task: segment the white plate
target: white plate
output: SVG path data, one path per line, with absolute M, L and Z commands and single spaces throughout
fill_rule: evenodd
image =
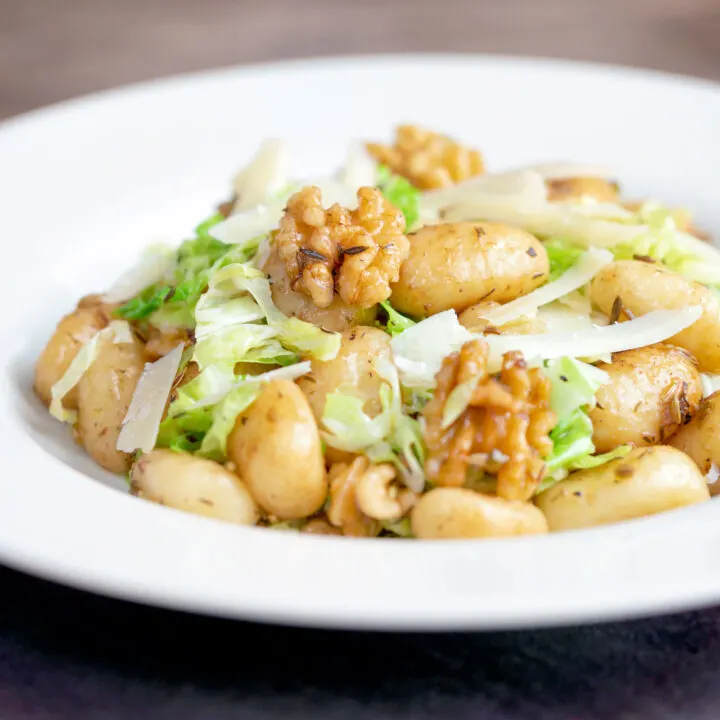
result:
M 227 194 L 231 176 L 266 135 L 297 139 L 308 174 L 335 166 L 348 139 L 385 137 L 397 122 L 414 121 L 448 132 L 482 147 L 492 168 L 545 160 L 569 159 L 614 164 L 627 188 L 639 196 L 654 195 L 698 209 L 700 226 L 719 232 L 720 88 L 709 83 L 651 73 L 545 61 L 436 56 L 371 58 L 315 61 L 223 71 L 146 84 L 64 104 L 13 120 L 0 129 L 0 181 L 3 314 L 0 318 L 0 559 L 10 565 L 78 587 L 153 604 L 232 617 L 347 628 L 479 629 L 535 626 L 624 617 L 689 608 L 720 601 L 720 502 L 596 530 L 497 541 L 417 542 L 327 538 L 242 528 L 183 514 L 129 497 L 122 480 L 100 472 L 73 444 L 67 431 L 51 420 L 31 392 L 32 364 L 57 320 L 84 293 L 105 288 L 147 242 L 157 238 L 179 240 Z

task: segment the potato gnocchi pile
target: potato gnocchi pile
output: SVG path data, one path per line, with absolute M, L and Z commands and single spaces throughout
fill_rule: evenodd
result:
M 55 418 L 72 426 L 75 439 L 103 469 L 127 476 L 132 494 L 152 502 L 226 522 L 316 534 L 431 539 L 505 537 L 603 525 L 709 500 L 719 489 L 720 452 L 720 256 L 686 210 L 624 196 L 612 172 L 602 166 L 556 163 L 489 172 L 479 151 L 431 130 L 403 125 L 392 143 L 353 144 L 337 174 L 298 181 L 290 172 L 289 146 L 269 139 L 234 180 L 232 197 L 177 247 L 153 246 L 104 294 L 86 296 L 60 322 L 35 367 L 35 391 Z

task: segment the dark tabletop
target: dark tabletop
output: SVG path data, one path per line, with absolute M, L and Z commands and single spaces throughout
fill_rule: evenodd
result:
M 96 597 L 0 569 L 0 711 L 2 718 L 70 718 L 202 720 L 295 718 L 308 720 L 403 719 L 445 718 L 449 719 L 616 720 L 673 718 L 718 720 L 720 704 L 720 609 L 628 623 L 533 632 L 440 635 L 349 633 L 271 627 L 190 616 Z
M 481 634 L 401 635 L 308 631 L 229 622 L 151 609 L 80 593 L 0 568 L 0 720 L 67 718 L 147 719 L 304 718 L 312 719 L 405 718 L 572 720 L 720 719 L 720 609 L 628 623 L 533 632 Z M 524 53 L 633 64 L 720 79 L 720 0 L 286 0 L 0 0 L 0 118 L 72 96 L 150 77 L 248 61 L 350 52 L 439 50 Z

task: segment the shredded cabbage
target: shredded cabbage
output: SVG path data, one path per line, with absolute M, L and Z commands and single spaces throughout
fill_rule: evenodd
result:
M 707 257 L 701 258 L 681 241 L 678 234 L 673 210 L 653 205 L 650 210 L 640 210 L 646 220 L 647 230 L 630 241 L 615 246 L 612 251 L 617 259 L 631 259 L 637 257 L 648 257 L 659 262 L 690 280 L 713 285 L 720 285 L 720 255 L 711 263 L 707 262 Z
M 221 268 L 211 276 L 208 290 L 198 302 L 196 312 L 196 344 L 193 358 L 202 369 L 212 364 L 225 364 L 243 361 L 287 364 L 297 361 L 297 355 L 310 356 L 320 360 L 328 360 L 335 357 L 340 347 L 340 336 L 294 317 L 286 317 L 273 304 L 269 280 L 262 272 L 249 263 L 238 263 Z M 262 319 L 267 324 L 256 324 Z
M 592 454 L 595 449 L 592 440 L 593 428 L 591 420 L 584 410 L 577 408 L 567 416 L 558 421 L 557 426 L 550 432 L 550 437 L 553 442 L 553 450 L 551 454 L 546 460 L 546 467 L 551 476 L 561 477 L 565 476 L 569 465 L 576 459 Z
M 383 411 L 373 419 L 364 412 L 362 399 L 336 392 L 328 395 L 321 424 L 328 430 L 321 433 L 323 440 L 328 446 L 351 452 L 364 452 L 373 463 L 393 463 L 406 486 L 416 492 L 422 491 L 425 483 L 424 468 L 425 450 L 419 422 L 403 412 L 401 390 L 397 370 L 391 362 L 380 360 L 376 369 L 385 382 L 379 391 Z
M 156 443 L 156 447 L 169 449 L 180 452 L 194 453 L 199 450 L 203 439 L 212 424 L 212 407 L 204 407 L 196 410 L 183 413 L 173 416 L 169 416 L 160 424 Z
M 400 373 L 400 378 L 404 387 L 417 388 L 432 388 L 435 384 L 435 375 L 439 370 L 445 357 L 459 348 L 474 336 L 459 323 L 455 310 L 448 310 L 432 316 L 410 327 L 391 339 L 391 346 L 395 363 Z
M 117 344 L 133 343 L 133 336 L 129 324 L 124 321 L 117 320 L 111 322 L 108 326 L 94 334 L 80 349 L 63 375 L 51 388 L 51 403 L 49 409 L 51 415 L 62 422 L 74 423 L 77 419 L 77 412 L 65 408 L 62 403 L 63 399 L 78 383 L 84 374 L 96 359 L 100 341 L 110 339 Z
M 549 277 L 550 281 L 556 280 L 572 267 L 577 261 L 583 253 L 584 247 L 564 238 L 559 238 L 555 237 L 547 240 L 543 244 L 547 253 L 550 267 L 550 273 Z
M 196 454 L 215 460 L 223 460 L 227 453 L 227 438 L 234 426 L 238 415 L 247 409 L 259 396 L 261 392 L 261 385 L 259 381 L 252 382 L 248 381 L 230 391 L 214 408 L 212 414 L 212 421 Z
M 600 386 L 609 382 L 609 375 L 605 371 L 570 357 L 562 357 L 546 363 L 543 373 L 551 380 L 552 385 L 550 407 L 560 419 L 570 416 L 577 408 L 595 407 L 595 395 Z
M 245 262 L 256 253 L 259 240 L 255 239 L 240 245 L 234 246 L 221 242 L 210 235 L 211 230 L 224 219 L 217 213 L 197 226 L 194 237 L 182 243 L 176 252 L 172 277 L 148 286 L 115 311 L 115 315 L 125 319 L 146 320 L 160 329 L 189 328 L 194 327 L 194 308 L 201 294 L 205 291 L 210 274 L 217 268 L 233 262 Z
M 294 379 L 310 372 L 311 365 L 308 361 L 288 367 L 276 369 L 256 376 L 235 376 L 228 368 L 210 367 L 192 381 L 179 389 L 177 398 L 169 407 L 167 417 L 160 425 L 157 441 L 158 446 L 193 453 L 219 461 L 225 458 L 227 438 L 234 425 L 238 415 L 249 407 L 260 394 L 262 384 L 277 379 Z
M 619 457 L 624 457 L 632 448 L 628 445 L 620 446 L 609 452 L 599 455 L 593 455 L 595 448 L 592 440 L 593 428 L 592 423 L 586 412 L 581 409 L 576 409 L 567 417 L 562 419 L 550 433 L 550 437 L 553 442 L 553 450 L 551 454 L 546 460 L 546 468 L 548 473 L 539 486 L 538 492 L 542 492 L 566 477 L 570 471 L 596 467 Z
M 171 286 L 164 284 L 156 284 L 145 289 L 115 310 L 114 314 L 119 317 L 129 320 L 141 320 L 145 319 L 162 307 L 172 290 Z
M 443 409 L 442 428 L 448 428 L 463 413 L 470 403 L 473 394 L 479 383 L 480 376 L 476 375 L 466 381 L 455 386 L 448 396 Z
M 390 408 L 386 407 L 380 414 L 373 418 L 369 417 L 363 410 L 364 401 L 356 397 L 338 392 L 334 392 L 327 395 L 322 421 L 328 432 L 323 434 L 323 438 L 328 445 L 337 449 L 348 452 L 360 452 L 381 441 L 389 434 L 391 425 Z M 388 386 L 384 385 L 381 391 L 388 391 Z M 389 404 L 385 396 L 385 406 Z
M 593 427 L 587 412 L 596 405 L 595 395 L 600 386 L 609 382 L 609 375 L 604 371 L 570 357 L 564 357 L 547 362 L 543 371 L 552 383 L 550 406 L 558 418 L 558 423 L 549 435 L 553 445 L 552 453 L 546 460 L 548 475 L 541 484 L 539 491 L 546 489 L 565 477 L 572 470 L 594 467 L 627 453 L 631 447 L 622 446 L 608 453 L 596 456 L 592 439 Z
M 558 418 L 558 423 L 550 434 L 554 449 L 546 461 L 548 475 L 541 485 L 539 491 L 546 489 L 565 477 L 570 471 L 598 466 L 616 457 L 621 457 L 629 451 L 630 446 L 621 446 L 608 453 L 596 456 L 592 439 L 593 427 L 587 412 L 596 405 L 595 395 L 600 386 L 610 381 L 608 373 L 568 356 L 547 362 L 543 372 L 552 382 L 550 406 Z
M 155 362 L 146 365 L 135 390 L 116 443 L 116 448 L 120 451 L 129 453 L 139 449 L 146 453 L 152 450 L 155 445 L 161 420 L 183 356 L 184 344 L 179 344 L 176 348 Z
M 590 248 L 579 257 L 573 266 L 557 279 L 535 290 L 504 305 L 487 310 L 482 316 L 492 324 L 499 327 L 522 317 L 534 314 L 538 308 L 556 300 L 586 285 L 599 271 L 613 260 L 613 254 L 603 249 Z
M 410 518 L 407 516 L 395 522 L 387 521 L 382 521 L 381 524 L 384 530 L 398 537 L 405 538 L 412 538 L 413 534 L 411 529 Z
M 234 365 L 230 364 L 209 365 L 194 378 L 188 382 L 178 387 L 175 399 L 168 408 L 168 416 L 172 417 L 202 407 L 213 404 L 223 398 L 233 387 L 238 380 L 234 372 Z M 207 402 L 208 397 L 211 401 Z

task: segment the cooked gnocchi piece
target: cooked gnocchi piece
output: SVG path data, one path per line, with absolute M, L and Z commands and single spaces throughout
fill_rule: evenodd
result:
M 95 360 L 85 373 L 78 384 L 78 407 L 77 436 L 90 456 L 103 468 L 112 472 L 121 473 L 127 472 L 132 460 L 131 456 L 117 449 L 118 436 L 145 364 L 143 345 L 134 337 L 132 342 L 119 344 L 106 340 L 101 343 Z
M 60 321 L 53 335 L 38 359 L 35 366 L 34 389 L 45 405 L 49 407 L 51 400 L 51 389 L 63 376 L 80 349 L 90 338 L 108 323 L 104 315 L 98 308 L 78 308 Z M 77 390 L 73 389 L 64 399 L 63 404 L 68 408 L 77 408 Z
M 413 533 L 420 539 L 448 539 L 502 537 L 521 535 L 539 534 L 548 532 L 548 523 L 542 512 L 530 503 L 507 500 L 462 488 L 438 488 L 431 490 L 422 497 L 412 511 L 411 518 Z
M 410 255 L 401 267 L 399 280 L 392 287 L 391 303 L 399 310 L 413 317 L 425 317 L 449 309 L 459 312 L 483 300 L 491 300 L 502 304 L 528 293 L 547 281 L 549 270 L 549 261 L 544 247 L 536 237 L 522 230 L 500 223 L 472 222 L 432 225 L 410 235 Z
M 131 493 L 140 498 L 186 512 L 242 525 L 254 525 L 259 517 L 258 508 L 245 483 L 235 474 L 216 462 L 182 453 L 161 449 L 142 455 L 133 467 L 131 475 Z
M 664 443 L 694 416 L 697 411 L 703 392 L 701 377 L 694 358 L 680 348 L 660 344 L 614 354 L 610 363 L 600 363 L 597 367 L 609 374 L 609 382 L 601 386 L 596 394 L 596 405 L 589 413 L 593 426 L 593 441 L 598 452 L 607 452 L 618 446 L 630 443 L 639 447 Z
M 228 438 L 228 456 L 235 465 L 258 503 L 266 512 L 283 519 L 296 519 L 311 515 L 321 507 L 327 494 L 327 481 L 318 427 L 307 399 L 295 383 L 287 380 L 278 380 L 268 383 L 257 400 L 237 420 Z
M 709 500 L 709 493 L 706 481 L 690 458 L 679 450 L 665 446 L 634 449 L 626 456 L 595 468 L 572 473 L 568 479 L 539 494 L 536 499 L 537 506 L 544 514 L 551 532 L 597 526 L 650 515 Z

